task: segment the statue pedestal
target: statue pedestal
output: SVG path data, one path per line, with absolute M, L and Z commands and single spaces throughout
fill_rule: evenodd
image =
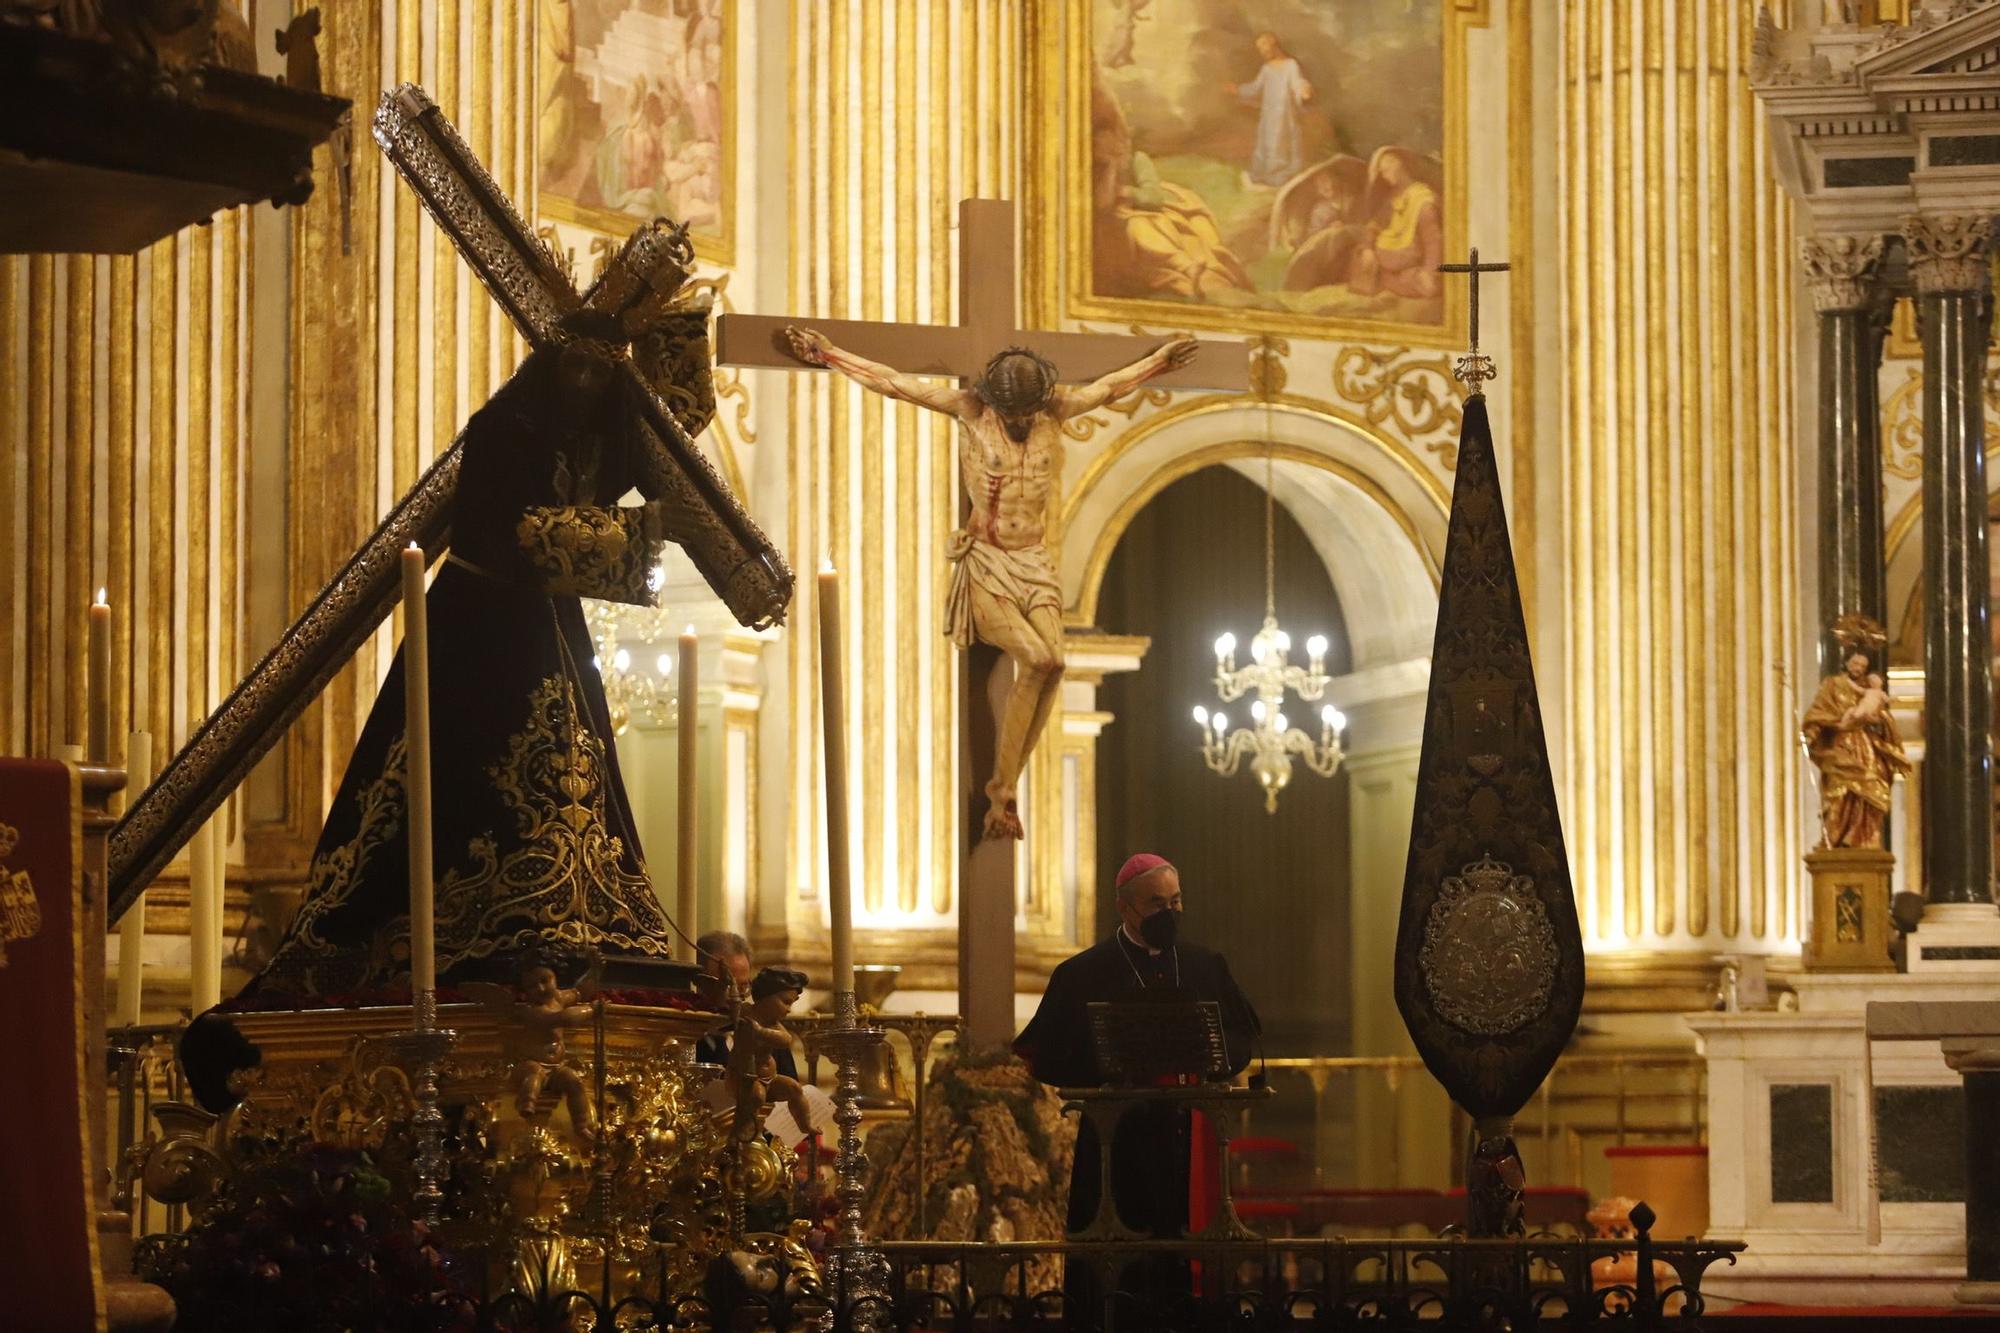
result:
M 2000 973 L 2000 911 L 1990 901 L 1974 903 L 1930 902 L 1925 906 L 1920 923 L 1907 942 L 1907 968 L 1913 974 L 1990 977 Z
M 1890 956 L 1890 885 L 1896 859 L 1888 851 L 1875 848 L 1828 848 L 1807 853 L 1804 858 L 1812 883 L 1811 931 L 1804 945 L 1804 964 L 1813 971 L 1852 972 L 1894 972 L 1894 963 Z
M 1984 977 L 1820 972 L 1798 978 L 1799 1009 L 1687 1015 L 1708 1068 L 1709 1234 L 1743 1238 L 1749 1249 L 1704 1294 L 1797 1305 L 1950 1306 L 1966 1275 L 1965 1101 L 1961 1080 L 1934 1042 L 1879 1040 L 1867 1045 L 1868 1006 L 1883 1001 L 2000 1000 L 2000 969 L 1989 964 Z M 1869 1190 L 1871 1139 L 1880 1200 L 1879 1229 L 1873 1229 Z

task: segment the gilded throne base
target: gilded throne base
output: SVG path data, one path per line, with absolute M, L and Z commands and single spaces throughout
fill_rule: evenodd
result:
M 447 1125 L 445 1199 L 440 1236 L 445 1245 L 491 1256 L 493 1290 L 510 1286 L 530 1296 L 599 1283 L 608 1257 L 613 1298 L 659 1282 L 663 1257 L 674 1292 L 695 1296 L 708 1261 L 721 1253 L 768 1248 L 781 1240 L 741 1235 L 741 1204 L 769 1198 L 790 1184 L 791 1154 L 757 1138 L 736 1162 L 730 1159 L 730 1112 L 705 1102 L 701 1090 L 721 1072 L 688 1059 L 696 1040 L 727 1020 L 721 1014 L 608 1003 L 601 1022 L 570 1031 L 564 1064 L 584 1081 L 603 1129 L 595 1139 L 571 1124 L 560 1098 L 544 1097 L 526 1117 L 519 1106 L 507 1022 L 480 1004 L 440 1004 L 438 1024 L 457 1033 L 438 1084 Z M 218 1125 L 198 1110 L 160 1116 L 166 1135 L 137 1167 L 154 1197 L 201 1209 L 251 1145 L 316 1143 L 369 1151 L 388 1161 L 408 1159 L 413 1101 L 411 1075 L 394 1062 L 392 1035 L 410 1027 L 411 1010 L 398 1006 L 335 1010 L 237 1013 L 230 1016 L 263 1057 L 245 1101 Z

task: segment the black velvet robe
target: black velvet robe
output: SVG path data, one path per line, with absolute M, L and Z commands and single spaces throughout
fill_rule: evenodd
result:
M 1219 1002 L 1231 1074 L 1248 1066 L 1260 1028 L 1259 1020 L 1219 953 L 1186 943 L 1155 957 L 1123 937 L 1121 931 L 1063 962 L 1053 971 L 1036 1013 L 1012 1047 L 1039 1081 L 1058 1087 L 1089 1087 L 1104 1081 L 1095 1060 L 1086 1005 L 1093 1002 L 1130 1000 L 1142 989 L 1172 989 L 1176 985 L 1192 999 Z M 1161 1107 L 1134 1111 L 1125 1118 L 1113 1147 L 1112 1191 L 1119 1216 L 1129 1226 L 1163 1238 L 1178 1238 L 1188 1223 L 1190 1121 L 1187 1111 Z M 1098 1207 L 1101 1147 L 1087 1119 L 1078 1130 L 1066 1224 L 1072 1232 L 1090 1223 Z
M 636 486 L 644 496 L 657 466 L 632 423 L 632 386 L 621 377 L 592 399 L 566 391 L 556 353 L 539 352 L 468 422 L 453 512 L 451 552 L 429 589 L 436 954 L 440 983 L 475 977 L 510 980 L 519 954 L 537 949 L 665 958 L 670 926 L 650 885 L 618 767 L 609 713 L 579 595 L 646 604 L 661 542 L 648 539 L 638 508 L 616 506 Z M 406 984 L 409 964 L 403 661 L 400 647 L 355 747 L 320 837 L 300 910 L 281 944 L 244 996 L 325 996 Z

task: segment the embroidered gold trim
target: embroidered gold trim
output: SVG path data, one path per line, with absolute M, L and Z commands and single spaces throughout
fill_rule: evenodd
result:
M 466 958 L 484 958 L 530 944 L 549 942 L 668 957 L 668 924 L 645 874 L 624 869 L 624 842 L 607 828 L 606 793 L 609 775 L 603 743 L 588 723 L 574 684 L 565 674 L 547 678 L 530 698 L 527 725 L 510 739 L 507 752 L 487 773 L 515 821 L 520 844 L 502 857 L 490 837 L 472 840 L 469 870 L 454 870 L 439 881 L 437 895 L 438 954 L 444 967 Z
M 42 925 L 42 913 L 28 871 L 9 871 L 0 863 L 0 969 L 7 966 L 5 945 L 10 942 L 24 941 L 38 934 Z M 18 830 L 0 823 L 0 859 L 10 855 L 18 842 Z
M 659 555 L 660 543 L 645 538 L 643 510 L 592 506 L 530 507 L 516 524 L 516 535 L 523 551 L 544 576 L 549 592 L 650 605 L 654 597 L 648 579 Z

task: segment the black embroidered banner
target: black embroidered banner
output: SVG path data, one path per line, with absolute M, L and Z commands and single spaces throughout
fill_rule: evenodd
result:
M 1583 994 L 1584 959 L 1485 402 L 1477 393 L 1466 403 L 1443 570 L 1423 745 L 1397 941 L 1395 984 L 1398 1007 L 1421 1056 L 1456 1102 L 1476 1118 L 1510 1116 L 1531 1098 L 1574 1030 Z

